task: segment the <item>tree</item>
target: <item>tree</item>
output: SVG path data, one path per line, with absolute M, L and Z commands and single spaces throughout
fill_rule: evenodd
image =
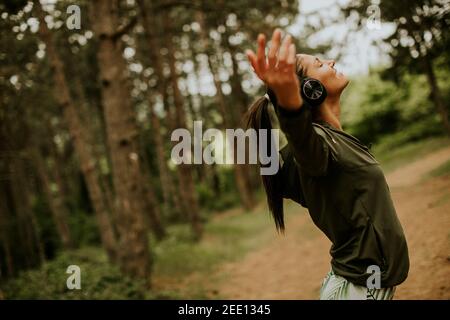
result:
M 174 106 L 174 123 L 177 128 L 185 128 L 187 125 L 185 108 L 180 90 L 178 86 L 178 79 L 179 77 L 176 68 L 175 50 L 172 37 L 172 24 L 170 14 L 170 12 L 163 12 L 163 29 L 168 33 L 163 44 L 168 50 L 167 56 L 168 58 L 170 85 L 172 91 Z M 186 164 L 180 164 L 177 170 L 180 188 L 179 189 L 182 201 L 184 205 L 184 209 L 189 218 L 192 227 L 194 238 L 198 240 L 201 238 L 203 231 L 202 222 L 201 224 L 197 195 L 195 189 L 192 171 L 192 165 Z
M 149 115 L 151 123 L 151 129 L 152 137 L 154 141 L 156 150 L 159 175 L 164 202 L 167 210 L 171 207 L 175 208 L 176 214 L 182 214 L 183 210 L 172 179 L 167 163 L 163 138 L 161 121 L 159 117 L 155 112 L 153 106 L 155 102 L 153 91 L 149 89 L 147 95 L 147 99 L 149 103 Z M 158 24 L 156 18 L 147 15 L 151 7 L 146 5 L 145 0 L 139 0 L 138 2 L 142 21 L 145 31 L 146 50 L 144 51 L 149 53 L 151 65 L 155 71 L 156 81 L 155 91 L 164 105 L 164 109 L 168 109 L 167 100 L 167 82 L 163 72 L 163 61 L 157 49 L 161 47 L 160 42 L 157 36 L 156 32 Z
M 390 47 L 391 67 L 384 72 L 385 77 L 400 80 L 400 76 L 407 72 L 425 74 L 427 77 L 430 90 L 430 96 L 441 119 L 444 131 L 450 136 L 449 106 L 445 104 L 441 90 L 436 79 L 434 61 L 442 54 L 448 56 L 450 23 L 450 12 L 445 1 L 431 0 L 402 0 L 398 1 L 381 1 L 379 5 L 382 21 L 394 23 L 395 31 L 391 35 L 384 39 L 384 43 Z M 354 12 L 358 14 L 359 18 L 358 23 L 362 26 L 366 20 L 365 15 L 371 2 L 367 0 L 351 1 L 347 6 L 343 8 L 343 12 L 348 16 Z
M 196 15 L 196 19 L 200 26 L 200 35 L 203 45 L 203 49 L 206 53 L 208 62 L 208 66 L 212 74 L 217 93 L 216 96 L 217 103 L 222 116 L 224 128 L 237 128 L 241 127 L 239 119 L 236 115 L 237 111 L 232 108 L 227 107 L 224 95 L 222 89 L 222 83 L 219 78 L 218 67 L 219 62 L 217 58 L 213 58 L 219 54 L 214 51 L 207 33 L 209 29 L 205 22 L 204 12 L 198 11 Z M 232 168 L 234 169 L 236 184 L 243 204 L 246 209 L 249 210 L 253 208 L 255 204 L 254 197 L 250 185 L 247 166 L 244 164 L 237 164 Z M 233 142 L 234 148 L 234 153 L 236 156 L 237 144 Z M 244 107 L 241 106 L 241 112 Z M 236 81 L 240 80 L 234 79 Z
M 68 127 L 79 159 L 82 172 L 86 181 L 92 203 L 94 207 L 103 244 L 111 260 L 116 260 L 116 238 L 113 226 L 111 222 L 108 210 L 108 205 L 99 183 L 99 177 L 91 151 L 85 131 L 82 128 L 76 106 L 71 96 L 64 70 L 64 65 L 55 47 L 52 36 L 44 20 L 44 14 L 37 0 L 35 3 L 35 9 L 40 19 L 40 36 L 45 43 L 48 56 L 53 70 L 55 94 L 56 99 L 63 111 L 64 118 Z
M 132 276 L 146 278 L 150 275 L 150 255 L 143 210 L 145 206 L 142 199 L 143 190 L 139 157 L 138 138 L 138 130 L 131 100 L 125 62 L 122 55 L 123 49 L 120 39 L 121 35 L 127 32 L 129 25 L 119 29 L 119 5 L 118 1 L 101 0 L 91 3 L 90 11 L 93 27 L 98 43 L 97 55 L 100 72 L 101 91 L 107 135 L 107 139 L 111 157 L 113 185 L 117 204 L 118 229 L 120 238 L 118 246 L 119 261 L 122 271 Z

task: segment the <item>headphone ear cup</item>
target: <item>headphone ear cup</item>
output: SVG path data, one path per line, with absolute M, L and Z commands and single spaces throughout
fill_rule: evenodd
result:
M 327 95 L 326 89 L 320 81 L 316 79 L 308 77 L 301 78 L 301 95 L 303 99 L 307 101 L 310 105 L 315 106 L 322 104 L 325 99 Z

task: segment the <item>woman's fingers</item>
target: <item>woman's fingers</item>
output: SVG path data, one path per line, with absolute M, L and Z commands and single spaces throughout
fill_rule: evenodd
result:
M 288 56 L 287 60 L 288 70 L 290 73 L 291 71 L 295 73 L 296 71 L 296 51 L 295 44 L 293 43 L 291 43 L 288 50 Z
M 255 72 L 259 78 L 265 82 L 267 81 L 272 82 L 268 79 L 275 79 L 279 80 L 278 72 L 284 73 L 286 72 L 291 73 L 295 73 L 296 51 L 295 46 L 292 42 L 292 37 L 287 34 L 280 46 L 281 38 L 281 31 L 277 28 L 272 35 L 272 42 L 268 54 L 268 61 L 266 61 L 265 49 L 266 41 L 264 34 L 258 34 L 257 44 L 258 42 L 256 55 L 252 50 L 246 50 L 246 54 Z
M 248 49 L 247 48 L 246 53 L 247 57 L 251 64 L 256 74 L 259 76 L 259 71 L 257 65 L 257 59 L 256 55 L 252 50 Z
M 277 53 L 279 49 L 281 40 L 281 31 L 277 28 L 273 33 L 271 42 L 271 46 L 268 53 L 268 62 L 269 68 L 273 68 L 276 66 L 277 58 Z
M 278 67 L 281 71 L 282 70 L 286 67 L 290 44 L 291 44 L 292 40 L 290 35 L 287 35 L 284 39 L 282 44 L 280 50 L 278 57 Z
M 265 48 L 265 37 L 263 34 L 259 34 L 258 39 L 257 59 L 257 63 L 260 74 L 261 75 L 263 75 L 266 69 L 267 61 L 266 63 Z

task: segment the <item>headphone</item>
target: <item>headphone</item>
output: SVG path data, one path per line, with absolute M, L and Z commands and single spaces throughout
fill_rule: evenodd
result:
M 318 106 L 323 103 L 327 96 L 327 92 L 323 84 L 318 80 L 314 78 L 304 76 L 302 77 L 299 76 L 300 86 L 300 93 L 304 101 L 306 101 L 309 106 L 313 108 Z M 267 88 L 266 96 L 271 102 L 276 102 L 276 97 L 273 91 L 269 88 Z
M 327 92 L 325 88 L 322 83 L 318 80 L 313 78 L 307 77 L 302 77 L 298 80 L 300 80 L 300 92 L 303 99 L 307 102 L 313 107 L 319 106 L 324 101 L 327 96 Z

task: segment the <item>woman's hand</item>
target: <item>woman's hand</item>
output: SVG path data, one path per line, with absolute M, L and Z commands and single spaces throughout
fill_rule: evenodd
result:
M 281 36 L 281 31 L 277 29 L 273 32 L 272 39 L 272 43 L 268 53 L 268 59 L 266 59 L 265 52 L 265 46 L 266 42 L 264 34 L 259 34 L 257 41 L 258 42 L 257 55 L 251 50 L 246 51 L 247 56 L 257 75 L 269 88 L 273 90 L 277 98 L 278 104 L 286 109 L 293 110 L 299 109 L 303 103 L 300 94 L 299 81 L 296 72 L 296 51 L 295 46 L 290 35 L 285 36 L 280 48 Z

